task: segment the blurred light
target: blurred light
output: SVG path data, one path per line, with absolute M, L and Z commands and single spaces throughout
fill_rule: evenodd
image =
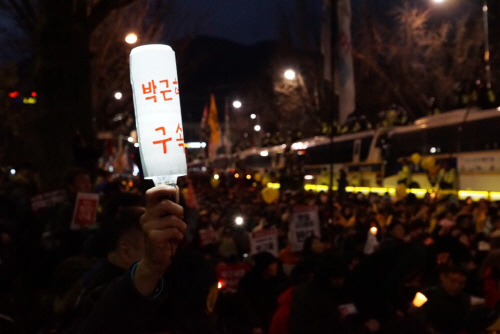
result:
M 127 138 L 128 142 L 132 143 L 134 141 L 133 137 L 128 137 L 128 140 Z
M 370 231 L 371 234 L 376 236 L 377 235 L 377 231 L 378 231 L 377 227 L 372 227 L 371 226 Z
M 123 119 L 123 115 L 120 113 L 118 114 L 116 114 L 113 119 L 113 121 L 118 122 L 116 121 L 121 121 Z
M 239 216 L 235 218 L 235 224 L 239 226 L 243 225 L 244 221 L 242 217 L 240 216 Z
M 19 96 L 19 93 L 17 92 L 11 92 L 7 94 L 10 96 L 8 97 L 14 98 Z
M 243 258 L 247 258 L 248 257 L 248 253 L 244 253 L 243 256 Z
M 129 187 L 132 187 L 133 186 L 133 182 L 131 180 L 128 184 Z
M 497 107 L 497 111 L 500 111 L 500 107 Z
M 206 143 L 204 142 L 187 142 L 189 143 L 185 143 L 185 147 L 189 149 L 197 149 L 206 147 Z
M 248 133 L 244 133 L 244 137 L 247 138 L 248 137 Z
M 108 169 L 109 172 L 113 172 L 114 171 L 114 167 L 113 166 L 109 166 Z
M 415 307 L 420 307 L 426 303 L 427 301 L 427 297 L 421 293 L 419 292 L 417 292 L 412 303 Z
M 307 152 L 304 150 L 300 150 L 300 152 L 299 150 L 297 154 L 299 155 L 303 155 Z
M 218 283 L 218 289 L 222 289 L 223 287 L 223 281 L 219 280 Z
M 235 173 L 234 176 L 235 178 L 239 178 L 240 175 L 237 173 Z
M 136 34 L 134 33 L 128 33 L 130 34 L 126 35 L 125 39 L 126 43 L 131 44 L 135 44 L 137 42 L 138 38 Z
M 313 176 L 311 175 L 305 175 L 304 178 L 306 180 L 312 180 L 313 178 Z
M 36 97 L 37 95 L 37 93 L 36 92 L 32 92 L 31 95 L 32 97 Z
M 214 174 L 214 179 L 218 180 L 219 179 L 219 175 L 218 174 Z
M 265 150 L 264 150 L 260 152 L 260 155 L 263 157 L 267 157 L 269 154 L 269 152 Z
M 303 142 L 296 142 L 291 145 L 291 149 L 294 150 L 301 150 L 307 147 L 306 146 Z
M 442 3 L 445 1 L 443 0 L 433 0 L 434 3 Z
M 140 171 L 138 166 L 135 164 L 133 164 L 133 175 L 136 176 L 138 175 Z
M 255 125 L 254 128 L 254 130 L 258 132 L 259 131 L 261 130 L 261 126 L 259 125 Z
M 291 80 L 295 79 L 296 74 L 294 70 L 290 69 L 289 69 L 284 72 L 284 74 L 285 78 L 289 80 Z
M 24 97 L 23 100 L 23 104 L 36 104 L 36 98 L 32 97 Z
M 242 104 L 240 101 L 236 100 L 233 102 L 233 107 L 237 109 L 241 108 Z
M 116 92 L 114 95 L 115 99 L 120 100 L 122 97 L 122 93 L 120 92 Z
M 134 143 L 134 147 L 138 148 L 139 147 L 139 143 Z
M 252 113 L 250 116 L 251 119 L 256 119 L 257 116 L 255 116 L 257 115 Z
M 324 192 L 328 191 L 328 186 L 324 185 L 304 184 L 304 188 L 306 191 L 310 191 L 311 190 L 317 192 L 324 191 Z
M 276 189 L 280 189 L 280 184 L 278 183 L 271 183 L 271 182 L 267 184 L 268 189 L 269 188 Z
M 250 180 L 251 179 L 251 175 L 249 173 L 246 177 L 246 179 Z
M 482 8 L 483 12 L 487 12 L 488 10 L 488 6 L 486 5 L 485 4 Z
M 437 149 L 435 147 L 431 147 L 430 152 L 432 154 L 436 153 Z
M 10 172 L 11 175 L 15 175 L 16 174 L 16 170 L 15 169 L 11 169 Z
M 207 168 L 203 166 L 204 167 L 201 167 L 202 172 L 203 171 L 206 171 L 207 169 Z

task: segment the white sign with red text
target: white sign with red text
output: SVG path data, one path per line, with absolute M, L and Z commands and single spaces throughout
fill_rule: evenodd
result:
M 268 252 L 272 254 L 277 258 L 279 254 L 278 243 L 278 232 L 274 227 L 269 229 L 265 229 L 255 232 L 251 233 L 250 237 L 251 255 L 256 254 L 262 252 Z
M 152 179 L 155 184 L 176 184 L 177 177 L 187 175 L 187 169 L 180 104 L 179 91 L 175 54 L 170 46 L 157 44 L 140 46 L 133 49 L 130 54 L 130 72 L 139 145 L 144 175 L 145 179 Z
M 81 230 L 87 228 L 95 222 L 98 208 L 99 200 L 99 195 L 91 193 L 78 193 L 75 204 L 72 221 L 70 226 L 71 230 Z

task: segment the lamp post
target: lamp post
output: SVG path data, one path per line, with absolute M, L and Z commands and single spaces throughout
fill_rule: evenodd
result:
M 485 48 L 484 52 L 485 70 L 486 82 L 486 86 L 488 90 L 491 89 L 491 71 L 490 60 L 489 37 L 488 14 L 488 9 L 487 0 L 483 0 L 483 4 L 482 8 L 483 14 L 483 22 L 484 40 Z

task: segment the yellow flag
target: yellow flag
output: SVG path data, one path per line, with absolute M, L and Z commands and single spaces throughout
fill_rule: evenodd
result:
M 208 120 L 208 124 L 210 128 L 210 144 L 216 146 L 220 145 L 221 139 L 221 134 L 218 119 L 217 109 L 214 96 L 215 95 L 211 94 L 210 99 L 210 103 Z

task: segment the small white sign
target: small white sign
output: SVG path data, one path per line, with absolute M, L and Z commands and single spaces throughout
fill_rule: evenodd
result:
M 304 242 L 308 237 L 313 235 L 319 237 L 320 237 L 320 227 L 319 220 L 318 211 L 316 207 L 303 206 L 296 206 L 291 216 L 290 224 L 289 229 L 289 240 L 291 243 L 291 248 L 293 252 L 297 252 L 302 251 Z

